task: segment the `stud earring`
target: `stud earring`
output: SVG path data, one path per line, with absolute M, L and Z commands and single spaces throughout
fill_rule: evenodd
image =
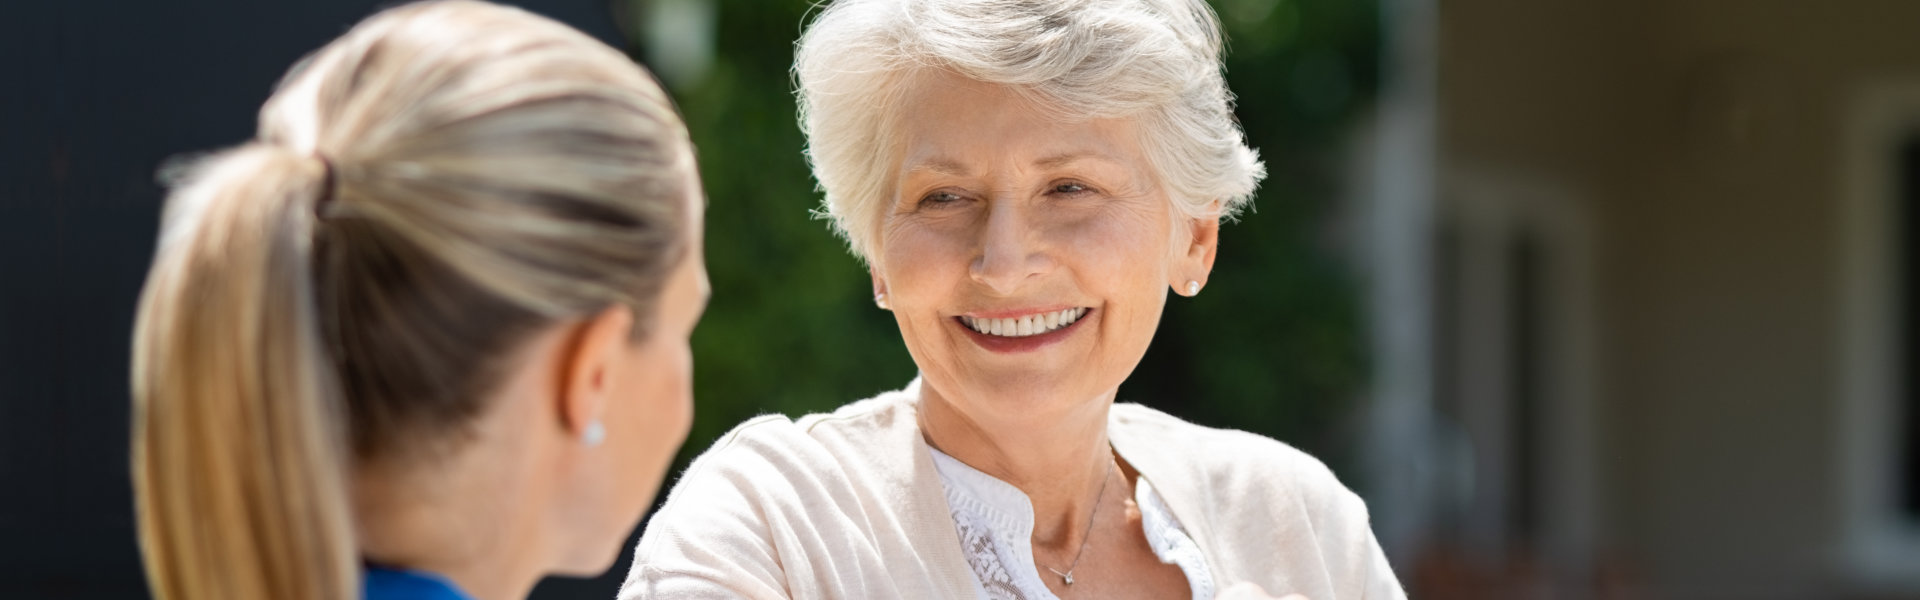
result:
M 891 309 L 886 297 L 886 295 L 883 291 L 882 293 L 875 293 L 874 300 L 876 306 L 884 310 Z
M 1201 288 L 1201 284 L 1199 282 L 1190 280 L 1186 287 L 1187 294 L 1190 296 L 1194 296 L 1198 294 Z
M 582 443 L 588 447 L 596 447 L 602 444 L 607 436 L 605 427 L 601 421 L 595 420 L 587 425 L 582 434 Z

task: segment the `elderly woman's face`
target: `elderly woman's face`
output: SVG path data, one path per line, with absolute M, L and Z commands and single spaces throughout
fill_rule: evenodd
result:
M 1133 120 L 1057 121 L 1004 88 L 954 77 L 938 77 L 920 84 L 906 102 L 901 128 L 904 156 L 896 173 L 894 203 L 883 211 L 873 258 L 876 289 L 886 294 L 907 346 L 931 387 L 964 410 L 1043 418 L 1060 411 L 1092 408 L 1134 370 L 1156 330 L 1170 284 L 1182 290 L 1189 281 L 1205 282 L 1218 230 L 1218 220 L 1188 218 L 1174 210 L 1143 154 Z

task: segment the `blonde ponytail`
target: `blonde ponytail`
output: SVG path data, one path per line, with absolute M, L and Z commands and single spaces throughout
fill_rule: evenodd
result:
M 686 211 L 698 206 L 691 145 L 669 99 L 652 78 L 621 53 L 563 25 L 523 11 L 471 0 L 446 0 L 401 6 L 372 17 L 295 67 L 261 111 L 257 141 L 209 158 L 171 195 L 151 273 L 140 303 L 134 343 L 134 469 L 142 548 L 155 597 L 165 600 L 340 600 L 358 597 L 359 552 L 349 494 L 354 469 L 371 462 L 431 461 L 465 442 L 516 345 L 542 327 L 625 304 L 639 317 L 634 336 L 642 337 L 668 274 L 687 252 Z
M 162 240 L 140 303 L 134 342 L 135 468 L 142 544 L 156 598 L 342 599 L 355 595 L 357 568 L 345 481 L 345 451 L 339 387 L 321 340 L 311 275 L 313 212 L 326 176 L 323 165 L 272 146 L 255 144 L 210 159 L 169 206 Z

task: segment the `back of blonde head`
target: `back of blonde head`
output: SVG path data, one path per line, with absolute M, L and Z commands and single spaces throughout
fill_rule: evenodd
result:
M 666 276 L 686 252 L 685 213 L 696 190 L 687 133 L 658 84 L 622 54 L 567 27 L 519 10 L 468 0 L 407 5 L 371 17 L 294 68 L 261 112 L 257 140 L 200 160 L 169 200 L 156 255 L 141 299 L 134 338 L 135 472 L 142 549 L 154 594 L 160 599 L 357 599 L 359 562 L 346 483 L 355 464 L 375 460 L 427 461 L 459 448 L 515 344 L 543 326 L 625 304 L 634 310 L 642 337 Z

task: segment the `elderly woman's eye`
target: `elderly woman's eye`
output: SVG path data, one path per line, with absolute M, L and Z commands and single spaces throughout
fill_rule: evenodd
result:
M 1090 191 L 1088 187 L 1082 184 L 1069 182 L 1056 185 L 1053 189 L 1053 193 L 1058 194 L 1074 195 Z
M 921 206 L 948 204 L 962 199 L 956 194 L 949 192 L 934 192 L 922 198 L 920 202 Z

